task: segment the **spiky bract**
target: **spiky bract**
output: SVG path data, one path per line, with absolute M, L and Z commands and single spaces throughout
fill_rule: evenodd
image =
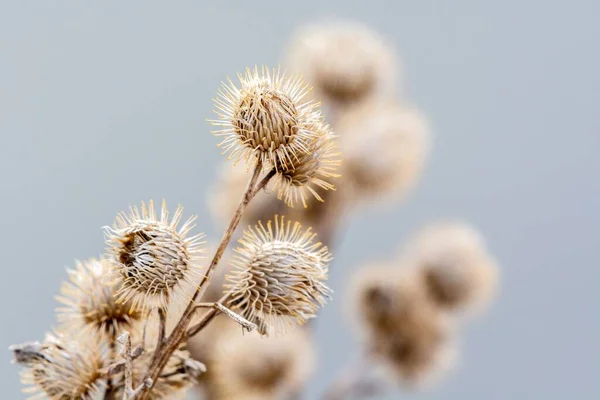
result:
M 225 286 L 231 293 L 229 304 L 246 318 L 258 325 L 260 331 L 264 333 L 271 327 L 280 332 L 294 324 L 301 324 L 316 316 L 317 311 L 331 294 L 331 290 L 326 285 L 329 262 L 332 258 L 327 248 L 319 242 L 314 242 L 315 234 L 309 229 L 303 230 L 300 224 L 287 221 L 282 217 L 275 216 L 274 221 L 267 222 L 266 226 L 260 222 L 254 228 L 250 226 L 239 241 L 241 246 L 236 249 L 236 255 L 233 260 L 233 271 L 226 277 L 229 283 Z
M 308 145 L 313 141 L 316 134 L 312 129 L 314 122 L 322 119 L 316 103 L 303 100 L 308 89 L 299 77 L 288 78 L 278 71 L 255 67 L 254 69 L 247 69 L 245 75 L 239 74 L 240 86 L 239 88 L 230 80 L 222 85 L 214 102 L 219 119 L 211 121 L 214 125 L 222 128 L 212 133 L 223 138 L 219 145 L 228 156 L 237 160 L 244 158 L 249 160 L 259 156 L 265 164 L 278 165 L 286 165 L 299 156 L 309 151 Z
M 337 149 L 333 133 L 328 126 L 322 123 L 315 123 L 312 130 L 318 134 L 315 140 L 309 144 L 308 153 L 301 154 L 286 165 L 280 165 L 277 169 L 277 180 L 278 198 L 283 198 L 286 204 L 293 207 L 295 203 L 302 202 L 303 206 L 307 208 L 307 191 L 320 201 L 325 201 L 314 188 L 320 188 L 324 190 L 335 190 L 335 186 L 329 182 L 331 178 L 340 177 L 336 172 L 341 162 L 340 153 Z
M 194 280 L 199 274 L 199 262 L 203 234 L 188 237 L 195 217 L 190 218 L 179 228 L 177 227 L 181 219 L 183 209 L 179 206 L 170 222 L 166 204 L 162 204 L 160 215 L 155 212 L 153 202 L 149 201 L 148 206 L 142 202 L 140 209 L 131 207 L 129 214 L 120 212 L 113 227 L 104 228 L 108 252 L 114 262 L 116 279 L 119 289 L 117 293 L 118 301 L 123 302 L 130 301 L 135 308 L 144 309 L 148 306 L 159 306 L 166 308 L 171 299 L 181 293 L 181 288 L 186 282 L 194 285 Z
M 40 352 L 40 356 L 30 363 L 21 375 L 23 383 L 29 386 L 23 392 L 33 394 L 32 398 L 44 398 L 52 400 L 95 400 L 102 394 L 105 383 L 102 372 L 105 363 L 103 350 L 100 343 L 94 335 L 81 336 L 77 338 L 68 337 L 64 334 L 57 333 L 47 335 Z
M 82 262 L 76 262 L 75 270 L 68 270 L 69 281 L 63 283 L 61 290 L 61 295 L 56 298 L 64 306 L 57 308 L 57 317 L 63 326 L 65 330 L 86 334 L 94 334 L 98 332 L 114 338 L 124 330 L 134 331 L 139 324 L 142 314 L 132 306 L 131 302 L 118 302 L 116 294 L 119 288 L 112 275 L 114 270 L 113 263 L 105 258 L 98 259 L 92 258 Z

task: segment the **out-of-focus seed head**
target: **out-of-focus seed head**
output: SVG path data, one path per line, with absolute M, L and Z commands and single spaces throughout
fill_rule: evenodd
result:
M 210 122 L 222 128 L 212 133 L 223 138 L 219 145 L 228 156 L 237 160 L 244 158 L 249 159 L 260 157 L 265 164 L 278 165 L 286 165 L 301 154 L 309 152 L 308 146 L 314 139 L 316 134 L 312 129 L 314 122 L 323 119 L 317 109 L 318 104 L 304 99 L 308 89 L 299 77 L 287 78 L 278 71 L 255 67 L 254 70 L 247 69 L 245 75 L 239 75 L 240 87 L 236 87 L 231 81 L 223 84 L 214 102 L 219 119 Z
M 226 278 L 228 283 L 225 287 L 231 294 L 229 305 L 247 319 L 257 324 L 260 332 L 265 333 L 272 328 L 277 332 L 285 331 L 287 327 L 296 324 L 301 325 L 311 318 L 315 317 L 318 310 L 331 295 L 331 291 L 326 285 L 328 270 L 328 264 L 332 258 L 327 248 L 319 242 L 314 242 L 316 234 L 312 233 L 311 229 L 303 230 L 300 224 L 287 221 L 282 217 L 275 216 L 273 223 L 269 221 L 265 226 L 260 222 L 254 228 L 250 226 L 239 241 L 240 245 L 232 262 L 233 270 Z
M 179 206 L 170 222 L 168 212 L 164 201 L 159 216 L 155 212 L 153 202 L 149 201 L 148 206 L 143 202 L 140 209 L 136 207 L 131 208 L 129 214 L 123 213 L 119 214 L 113 227 L 104 228 L 108 252 L 115 267 L 116 285 L 118 285 L 117 298 L 119 302 L 131 302 L 133 308 L 142 310 L 149 306 L 158 306 L 166 308 L 171 299 L 179 295 L 186 283 L 194 284 L 194 279 L 200 274 L 198 262 L 201 254 L 202 234 L 187 237 L 193 227 L 194 217 L 189 219 L 178 229 L 183 209 Z
M 98 337 L 94 335 L 80 335 L 76 337 L 72 337 L 59 333 L 55 334 L 49 334 L 44 342 L 40 347 L 38 357 L 30 358 L 29 364 L 23 364 L 28 367 L 22 371 L 21 377 L 23 384 L 28 385 L 24 392 L 34 395 L 34 398 L 46 398 L 52 400 L 66 400 L 71 399 L 94 400 L 103 393 L 105 382 L 101 371 L 104 365 L 104 353 Z
M 301 154 L 290 163 L 278 167 L 277 181 L 278 199 L 284 199 L 286 204 L 293 207 L 295 203 L 302 202 L 303 206 L 307 208 L 307 191 L 320 201 L 324 201 L 315 188 L 326 190 L 335 190 L 335 186 L 328 181 L 339 176 L 336 172 L 341 162 L 340 155 L 337 149 L 333 133 L 327 125 L 315 122 L 313 130 L 318 133 L 318 137 L 310 144 L 308 153 Z
M 429 150 L 429 131 L 424 117 L 414 109 L 400 106 L 392 102 L 369 102 L 347 110 L 341 115 L 337 124 L 344 161 L 342 168 L 343 184 L 349 184 L 356 198 L 366 200 L 385 198 L 395 199 L 404 195 L 412 188 L 419 177 Z
M 403 383 L 409 385 L 419 385 L 430 378 L 443 367 L 448 367 L 451 332 L 451 326 L 448 317 L 428 300 L 425 292 L 414 275 L 400 274 L 390 267 L 365 269 L 356 276 L 354 290 L 357 300 L 355 304 L 365 335 L 366 344 L 375 357 L 390 365 Z
M 106 334 L 110 337 L 114 337 L 124 330 L 134 331 L 139 326 L 142 313 L 132 307 L 131 301 L 118 302 L 116 294 L 120 287 L 115 283 L 113 275 L 114 269 L 113 263 L 105 258 L 98 259 L 92 258 L 82 262 L 77 262 L 74 270 L 68 270 L 69 281 L 63 283 L 61 290 L 61 295 L 56 298 L 64 306 L 57 308 L 57 318 L 66 331 L 77 332 L 88 329 L 90 334 Z
M 314 86 L 316 96 L 326 102 L 335 105 L 343 105 L 364 100 L 370 97 L 389 96 L 396 84 L 397 64 L 393 51 L 377 34 L 366 27 L 357 23 L 347 22 L 334 22 L 304 27 L 299 30 L 289 45 L 287 65 L 292 70 L 303 74 L 309 83 Z
M 273 400 L 289 398 L 300 390 L 306 382 L 314 369 L 315 361 L 315 352 L 313 344 L 307 332 L 296 328 L 285 335 L 265 338 L 254 332 L 247 334 L 241 334 L 239 329 L 227 330 L 226 338 L 220 341 L 216 352 L 217 356 L 214 363 L 214 375 L 217 398 L 224 400 L 229 399 L 256 399 Z
M 483 238 L 476 229 L 462 222 L 441 222 L 425 227 L 406 248 L 406 256 L 416 268 L 432 300 L 439 306 L 447 310 L 470 311 L 480 310 L 489 303 L 496 289 L 498 278 L 498 272 L 495 262 L 487 250 Z

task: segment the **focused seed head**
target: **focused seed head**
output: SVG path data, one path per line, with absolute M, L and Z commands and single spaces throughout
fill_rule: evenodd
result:
M 291 70 L 301 73 L 315 89 L 315 94 L 328 103 L 335 105 L 345 105 L 372 97 L 389 96 L 395 86 L 397 65 L 393 52 L 376 33 L 357 23 L 347 22 L 334 22 L 304 27 L 297 33 L 288 48 L 287 64 Z
M 142 313 L 135 309 L 129 301 L 117 302 L 117 295 L 120 286 L 113 280 L 114 264 L 105 258 L 98 259 L 92 258 L 83 262 L 77 262 L 74 270 L 68 270 L 70 280 L 62 284 L 61 295 L 56 298 L 64 306 L 57 308 L 57 318 L 66 331 L 78 332 L 88 329 L 90 334 L 98 333 L 114 337 L 124 330 L 133 331 L 139 325 Z
M 93 400 L 103 393 L 105 383 L 102 373 L 104 358 L 102 347 L 96 336 L 92 335 L 82 335 L 75 337 L 70 337 L 63 334 L 57 333 L 48 335 L 45 341 L 39 348 L 39 353 L 37 357 L 29 358 L 30 363 L 24 364 L 27 368 L 22 371 L 21 377 L 23 384 L 28 385 L 24 392 L 52 400 L 65 400 L 72 399 Z
M 328 264 L 332 258 L 327 248 L 313 241 L 316 235 L 309 229 L 303 231 L 299 223 L 286 222 L 283 217 L 275 216 L 274 222 L 269 221 L 266 226 L 260 222 L 254 228 L 250 227 L 245 231 L 232 263 L 233 270 L 227 277 L 228 284 L 224 286 L 231 294 L 229 305 L 247 319 L 257 324 L 260 332 L 265 333 L 272 327 L 279 332 L 294 324 L 303 324 L 309 319 L 315 317 L 317 311 L 331 294 L 331 290 L 326 286 Z
M 147 208 L 143 202 L 140 209 L 136 207 L 131 208 L 129 214 L 123 213 L 119 214 L 113 227 L 104 228 L 108 252 L 115 266 L 116 283 L 119 287 L 116 299 L 120 302 L 130 302 L 135 309 L 144 309 L 148 306 L 158 306 L 166 308 L 171 299 L 179 295 L 185 283 L 194 284 L 194 279 L 200 274 L 198 262 L 201 254 L 202 234 L 188 237 L 189 232 L 193 227 L 194 217 L 189 219 L 179 228 L 177 227 L 181 219 L 183 209 L 179 206 L 170 222 L 164 201 L 159 216 L 155 213 L 153 202 L 149 201 Z
M 342 172 L 345 181 L 352 189 L 356 198 L 365 200 L 402 197 L 412 188 L 420 175 L 429 149 L 429 131 L 424 117 L 414 109 L 403 107 L 391 102 L 369 102 L 347 110 L 340 117 L 337 125 L 344 157 Z
M 294 158 L 292 162 L 278 167 L 277 181 L 278 197 L 285 200 L 286 204 L 293 207 L 295 203 L 302 202 L 303 206 L 307 208 L 307 192 L 311 194 L 319 201 L 324 201 L 315 188 L 326 190 L 335 190 L 335 186 L 329 181 L 340 176 L 336 172 L 341 162 L 340 155 L 337 149 L 333 133 L 328 126 L 319 122 L 314 124 L 313 132 L 317 132 L 318 136 L 308 147 L 309 153 L 300 154 L 298 158 Z
M 222 128 L 212 133 L 223 138 L 219 145 L 228 156 L 237 160 L 244 158 L 249 159 L 260 157 L 266 165 L 286 165 L 302 154 L 309 151 L 308 146 L 314 139 L 316 134 L 312 129 L 314 122 L 322 119 L 315 102 L 303 101 L 308 89 L 299 77 L 287 78 L 278 71 L 255 67 L 254 70 L 247 69 L 245 75 L 239 75 L 240 87 L 236 87 L 231 81 L 223 84 L 214 102 L 219 119 L 211 121 L 214 125 Z

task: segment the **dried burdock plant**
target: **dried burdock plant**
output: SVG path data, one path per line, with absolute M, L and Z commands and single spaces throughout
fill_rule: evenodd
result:
M 293 207 L 296 203 L 302 202 L 303 207 L 307 208 L 307 191 L 320 201 L 325 201 L 314 188 L 319 188 L 323 190 L 335 190 L 335 186 L 329 181 L 340 176 L 336 172 L 341 163 L 340 154 L 337 150 L 333 134 L 329 127 L 316 121 L 311 130 L 318 135 L 309 145 L 309 152 L 302 154 L 291 160 L 291 163 L 279 165 L 277 169 L 276 189 L 278 190 L 278 198 L 284 200 L 286 204 Z
M 266 333 L 270 329 L 280 332 L 293 325 L 301 325 L 311 318 L 315 317 L 318 310 L 331 295 L 331 291 L 326 285 L 329 263 L 332 258 L 327 248 L 315 240 L 316 234 L 309 229 L 304 230 L 299 223 L 293 223 L 275 215 L 274 221 L 248 228 L 239 242 L 241 246 L 236 249 L 236 255 L 232 261 L 233 270 L 227 277 L 228 283 L 224 286 L 229 293 L 229 305 L 250 321 L 257 324 L 261 333 Z
M 424 286 L 433 302 L 443 309 L 462 311 L 475 311 L 480 310 L 489 303 L 496 289 L 498 278 L 498 272 L 495 262 L 486 247 L 483 238 L 476 229 L 463 222 L 453 221 L 432 224 L 423 228 L 407 246 L 404 257 L 413 265 L 423 282 Z
M 103 368 L 105 353 L 101 343 L 95 335 L 85 335 L 73 336 L 63 333 L 53 333 L 48 335 L 43 343 L 29 343 L 10 347 L 15 356 L 15 362 L 25 367 L 21 374 L 22 382 L 28 386 L 23 392 L 32 394 L 36 398 L 46 398 L 52 400 L 67 400 L 71 399 L 94 400 L 103 394 L 105 383 Z
M 247 70 L 245 75 L 238 75 L 241 87 L 236 87 L 231 81 L 223 84 L 215 100 L 216 110 L 219 119 L 212 121 L 213 125 L 222 127 L 213 134 L 224 138 L 220 144 L 225 153 L 237 160 L 244 158 L 253 161 L 256 157 L 260 158 L 263 164 L 269 164 L 273 166 L 286 165 L 301 154 L 310 153 L 308 146 L 315 138 L 316 134 L 313 129 L 314 122 L 321 119 L 317 103 L 304 100 L 308 89 L 299 77 L 287 78 L 277 70 L 256 67 Z
M 133 207 L 128 214 L 124 213 L 119 214 L 113 227 L 105 227 L 107 251 L 115 267 L 116 284 L 120 286 L 117 293 L 117 301 L 122 302 L 131 301 L 132 307 L 142 310 L 155 305 L 165 309 L 186 283 L 195 284 L 195 280 L 201 273 L 199 261 L 202 252 L 203 234 L 188 236 L 196 217 L 188 219 L 182 226 L 178 228 L 182 215 L 183 209 L 178 207 L 171 221 L 164 201 L 158 216 L 154 209 L 154 205 L 151 200 L 147 205 L 142 203 L 141 208 Z
M 246 399 L 267 400 L 290 399 L 300 391 L 314 369 L 315 357 L 315 350 L 311 339 L 307 331 L 299 329 L 295 329 L 284 335 L 265 338 L 256 333 L 243 335 L 237 330 L 230 329 L 223 332 L 225 337 L 218 342 L 214 364 L 214 374 L 215 398 L 221 400 Z
M 342 138 L 340 142 L 344 156 L 342 175 L 345 183 L 352 192 L 354 200 L 360 201 L 396 198 L 403 196 L 412 188 L 419 177 L 430 148 L 429 130 L 425 119 L 417 110 L 389 101 L 385 102 L 376 101 L 364 103 L 346 110 L 340 115 L 336 128 Z
M 378 35 L 361 24 L 350 22 L 338 22 L 311 25 L 299 30 L 288 46 L 287 63 L 290 69 L 303 74 L 315 90 L 315 96 L 324 101 L 333 105 L 344 105 L 349 103 L 362 101 L 370 97 L 381 97 L 391 94 L 395 85 L 398 66 L 392 50 Z
M 61 290 L 61 295 L 56 298 L 63 305 L 57 309 L 57 319 L 61 323 L 63 331 L 80 332 L 84 334 L 106 334 L 109 340 L 114 340 L 119 333 L 125 330 L 132 331 L 138 330 L 141 325 L 142 313 L 134 307 L 130 301 L 121 302 L 117 301 L 117 294 L 120 286 L 116 283 L 113 275 L 114 271 L 114 264 L 106 258 L 92 258 L 82 262 L 77 262 L 74 270 L 68 270 L 69 281 L 63 283 Z

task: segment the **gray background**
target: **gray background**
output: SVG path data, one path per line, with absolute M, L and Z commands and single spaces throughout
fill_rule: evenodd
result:
M 354 338 L 341 312 L 348 272 L 365 260 L 390 254 L 418 225 L 439 217 L 462 216 L 482 229 L 502 267 L 502 294 L 488 314 L 468 326 L 461 339 L 461 364 L 440 385 L 420 395 L 429 399 L 599 399 L 600 329 L 598 282 L 600 278 L 600 164 L 599 107 L 600 103 L 599 6 L 597 1 L 403 1 L 203 2 L 103 1 L 0 1 L 0 154 L 2 223 L 0 233 L 2 255 L 1 300 L 3 314 L 0 345 L 39 338 L 53 322 L 54 296 L 64 275 L 64 266 L 104 251 L 101 226 L 111 223 L 117 211 L 145 199 L 168 199 L 169 205 L 184 204 L 188 214 L 199 213 L 198 225 L 212 237 L 218 237 L 205 203 L 206 188 L 216 180 L 216 166 L 222 160 L 205 119 L 211 117 L 211 100 L 220 81 L 253 64 L 277 64 L 283 46 L 295 26 L 322 16 L 350 17 L 365 22 L 389 38 L 403 58 L 410 96 L 428 114 L 435 133 L 434 149 L 422 183 L 402 206 L 354 216 L 339 250 L 331 281 L 338 296 L 323 312 L 318 325 L 321 365 L 309 393 L 314 398 L 343 364 L 354 356 Z M 0 367 L 2 398 L 21 399 L 17 371 L 6 352 Z

